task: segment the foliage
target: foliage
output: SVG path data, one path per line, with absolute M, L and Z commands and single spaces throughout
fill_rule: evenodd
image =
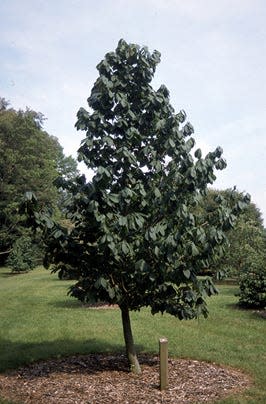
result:
M 254 203 L 251 202 L 245 205 L 241 213 L 237 219 L 234 227 L 225 232 L 229 241 L 225 248 L 224 254 L 209 270 L 210 274 L 217 275 L 217 269 L 220 275 L 225 275 L 239 278 L 251 255 L 254 257 L 261 254 L 266 249 L 266 244 L 265 231 L 263 227 L 263 221 L 261 213 Z M 201 204 L 201 209 L 199 213 L 207 216 L 217 209 L 217 198 L 219 195 L 226 199 L 231 206 L 230 198 L 231 190 L 217 190 L 209 189 Z M 243 194 L 237 191 L 235 193 L 236 200 L 242 205 Z
M 75 267 L 74 269 L 71 265 L 67 264 L 61 263 L 59 265 L 55 265 L 53 269 L 52 268 L 52 272 L 58 272 L 58 275 L 59 279 L 64 280 L 75 280 L 79 277 L 79 273 Z
M 227 231 L 227 235 L 229 242 L 225 247 L 225 255 L 217 261 L 216 264 L 209 269 L 212 274 L 216 273 L 218 268 L 219 272 L 237 278 L 240 287 L 239 302 L 241 306 L 249 307 L 262 308 L 266 306 L 266 232 L 264 228 L 261 213 L 254 203 L 249 203 L 244 208 L 237 220 L 234 228 Z M 211 212 L 217 208 L 217 204 L 216 199 L 218 195 L 222 195 L 228 200 L 230 196 L 230 191 L 213 190 L 209 190 L 203 201 L 201 208 L 201 214 L 211 215 Z M 241 204 L 242 194 L 236 193 Z
M 266 240 L 264 230 L 258 226 L 256 222 L 250 221 L 245 221 L 245 217 L 241 217 L 238 221 L 234 230 L 229 232 L 228 237 L 230 245 L 229 246 L 228 251 L 225 255 L 223 264 L 221 263 L 230 275 L 239 278 L 245 271 L 245 269 L 249 264 L 251 258 L 255 260 L 263 254 L 266 248 Z
M 252 308 L 262 308 L 262 309 L 266 307 L 266 260 L 264 260 L 259 264 L 256 262 L 251 263 L 250 267 L 240 276 L 240 280 L 239 285 L 240 289 L 239 298 L 239 304 L 242 306 Z
M 200 204 L 200 214 L 210 215 L 214 211 L 216 210 L 219 204 L 219 198 L 223 198 L 226 199 L 230 206 L 233 207 L 233 204 L 237 202 L 242 211 L 237 219 L 237 221 L 241 220 L 254 222 L 254 224 L 260 228 L 263 228 L 263 220 L 261 212 L 253 202 L 249 201 L 249 203 L 243 204 L 243 193 L 239 192 L 234 186 L 234 201 L 230 201 L 232 192 L 231 193 L 231 189 L 220 190 L 209 187 Z M 229 230 L 234 231 L 235 227 Z
M 248 256 L 244 261 L 243 268 L 240 275 L 239 284 L 240 291 L 239 296 L 239 304 L 245 307 L 262 308 L 266 308 L 266 241 L 261 236 L 261 238 L 264 243 L 264 249 L 259 252 L 255 252 L 251 250 Z
M 3 99 L 1 99 L 0 106 L 0 253 L 0 257 L 6 258 L 17 238 L 25 234 L 25 217 L 19 213 L 19 208 L 20 202 L 25 192 L 30 191 L 34 191 L 42 205 L 56 208 L 60 195 L 57 189 L 53 184 L 58 175 L 63 175 L 67 178 L 72 178 L 73 173 L 77 174 L 77 166 L 75 161 L 70 157 L 65 157 L 62 148 L 55 137 L 49 135 L 42 129 L 43 119 L 43 115 L 29 109 L 16 111 L 12 108 L 8 108 L 8 103 Z
M 20 272 L 27 271 L 33 269 L 36 265 L 37 255 L 38 251 L 37 246 L 32 243 L 32 239 L 28 236 L 23 236 L 16 240 L 6 262 L 9 267 L 12 268 L 12 272 Z
M 166 312 L 180 319 L 192 319 L 201 314 L 207 316 L 205 297 L 217 293 L 210 279 L 201 279 L 197 276 L 203 268 L 207 267 L 222 254 L 226 239 L 224 231 L 232 227 L 239 212 L 246 203 L 236 200 L 234 192 L 231 192 L 230 205 L 226 199 L 219 195 L 219 206 L 207 218 L 194 213 L 209 184 L 215 181 L 215 169 L 224 169 L 226 164 L 222 157 L 222 149 L 218 147 L 204 158 L 199 148 L 192 154 L 195 142 L 192 136 L 193 128 L 188 121 L 185 125 L 186 115 L 183 110 L 176 114 L 169 100 L 169 92 L 163 84 L 156 92 L 150 84 L 160 57 L 159 51 L 150 52 L 146 49 L 121 40 L 115 52 L 108 53 L 98 66 L 99 76 L 92 89 L 88 102 L 92 113 L 82 108 L 78 111 L 77 129 L 86 131 L 86 136 L 79 150 L 79 156 L 94 173 L 92 180 L 87 183 L 85 177 L 80 177 L 76 183 L 62 179 L 60 185 L 72 196 L 67 207 L 67 216 L 73 223 L 72 229 L 67 229 L 53 222 L 45 215 L 36 212 L 35 217 L 38 224 L 43 227 L 47 245 L 46 265 L 55 264 L 58 269 L 67 264 L 76 270 L 78 282 L 71 287 L 70 294 L 84 302 L 105 301 L 118 304 L 121 310 L 126 347 L 131 365 L 139 371 L 133 347 L 133 339 L 130 326 L 129 310 L 136 310 L 149 305 L 153 314 Z

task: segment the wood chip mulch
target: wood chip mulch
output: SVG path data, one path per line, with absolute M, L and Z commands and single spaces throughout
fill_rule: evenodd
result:
M 124 355 L 90 354 L 88 355 L 78 355 L 62 359 L 56 359 L 35 363 L 25 367 L 10 371 L 0 375 L 0 396 L 13 401 L 26 404 L 104 404 L 114 403 L 133 404 L 147 403 L 151 404 L 164 403 L 189 404 L 214 402 L 227 396 L 241 393 L 245 389 L 251 385 L 249 377 L 237 370 L 208 363 L 194 360 L 174 359 L 169 359 L 169 388 L 161 393 L 159 386 L 159 358 L 145 355 L 139 357 L 143 373 L 139 377 L 128 372 L 127 360 Z

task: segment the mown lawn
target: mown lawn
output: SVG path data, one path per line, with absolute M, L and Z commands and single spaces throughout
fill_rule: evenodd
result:
M 56 276 L 41 268 L 23 275 L 10 275 L 8 268 L 1 268 L 0 273 L 0 372 L 13 368 L 32 361 L 77 353 L 124 351 L 124 346 L 119 309 L 97 310 L 85 308 L 77 301 L 66 294 L 71 281 L 59 281 Z M 165 335 L 169 341 L 169 353 L 172 357 L 193 358 L 231 366 L 242 370 L 250 375 L 254 382 L 253 386 L 241 396 L 227 399 L 219 402 L 237 404 L 266 403 L 266 321 L 256 312 L 237 309 L 236 286 L 220 286 L 220 295 L 209 300 L 210 318 L 187 322 L 182 322 L 168 315 L 160 315 L 152 316 L 147 308 L 131 315 L 136 346 L 139 352 L 158 353 L 158 339 Z

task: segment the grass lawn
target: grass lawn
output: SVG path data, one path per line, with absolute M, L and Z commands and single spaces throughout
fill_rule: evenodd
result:
M 105 352 L 120 352 L 124 350 L 124 343 L 119 309 L 95 310 L 82 307 L 80 303 L 67 295 L 67 291 L 72 282 L 58 280 L 57 276 L 41 268 L 23 275 L 10 275 L 8 268 L 0 268 L 0 372 L 40 359 L 70 355 L 76 353 Z M 164 335 L 169 339 L 169 354 L 173 357 L 188 358 L 209 361 L 238 368 L 250 375 L 254 382 L 253 387 L 240 396 L 221 401 L 218 403 L 245 404 L 266 403 L 266 321 L 255 312 L 237 309 L 236 287 L 231 285 L 219 286 L 220 294 L 216 297 L 212 297 L 209 302 L 210 318 L 186 322 L 182 322 L 168 315 L 160 315 L 152 316 L 147 309 L 131 314 L 133 331 L 138 352 L 158 353 L 158 339 Z M 0 400 L 0 403 L 8 403 Z

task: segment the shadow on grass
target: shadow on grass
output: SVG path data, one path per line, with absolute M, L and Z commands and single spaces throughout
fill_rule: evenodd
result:
M 246 311 L 237 303 L 226 303 L 224 306 L 230 309 L 237 311 Z
M 0 278 L 6 278 L 13 277 L 29 273 L 27 272 L 8 272 L 4 271 L 6 272 L 0 272 Z
M 21 341 L 13 342 L 6 340 L 0 340 L 0 373 L 10 369 L 15 369 L 22 366 L 48 361 L 52 363 L 57 367 L 57 371 L 64 371 L 64 363 L 66 360 L 70 364 L 69 371 L 71 370 L 71 367 L 79 365 L 79 370 L 84 366 L 87 372 L 90 366 L 98 371 L 103 370 L 104 366 L 111 370 L 117 370 L 118 366 L 122 369 L 128 370 L 128 366 L 126 358 L 124 354 L 125 350 L 125 346 L 118 344 L 112 344 L 100 339 L 89 339 L 85 341 L 65 340 L 46 341 L 41 343 L 26 343 Z M 143 352 L 144 348 L 142 345 L 136 345 L 137 352 Z
M 76 299 L 74 300 L 65 300 L 53 302 L 49 302 L 49 305 L 53 306 L 55 308 L 59 308 L 76 309 L 81 309 L 84 307 L 82 303 Z
M 107 303 L 89 304 L 83 303 L 78 300 L 74 298 L 72 299 L 74 300 L 65 300 L 53 302 L 48 303 L 55 308 L 62 308 L 81 309 L 102 310 L 119 310 L 119 307 L 115 305 L 110 305 Z
M 241 306 L 239 303 L 227 303 L 225 306 L 232 310 L 247 314 L 251 319 L 264 320 L 266 319 L 266 310 L 264 309 L 259 309 Z
M 246 308 L 240 305 L 238 304 L 240 303 L 227 303 L 225 306 L 231 310 L 237 311 L 241 313 L 245 313 L 251 315 L 252 315 L 254 310 Z

